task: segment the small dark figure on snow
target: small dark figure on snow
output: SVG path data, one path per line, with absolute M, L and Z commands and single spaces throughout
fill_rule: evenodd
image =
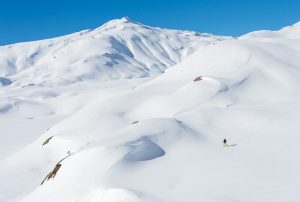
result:
M 227 140 L 225 138 L 223 141 L 223 147 L 228 147 L 230 145 L 227 144 Z

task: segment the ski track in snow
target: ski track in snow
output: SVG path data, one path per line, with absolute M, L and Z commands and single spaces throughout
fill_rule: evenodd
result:
M 240 202 L 266 201 L 279 202 L 295 202 L 300 201 L 299 150 L 300 78 L 300 23 L 275 31 L 258 31 L 236 38 L 148 27 L 126 18 L 111 21 L 94 30 L 87 30 L 57 38 L 9 45 L 0 47 L 0 201 L 49 202 L 55 201 L 106 202 Z M 45 177 L 69 152 L 70 156 L 63 160 L 56 176 L 40 185 Z M 224 138 L 236 147 L 223 148 L 222 143 Z

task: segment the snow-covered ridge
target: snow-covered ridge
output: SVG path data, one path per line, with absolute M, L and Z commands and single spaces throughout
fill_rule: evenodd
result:
M 193 52 L 200 46 L 206 45 L 214 41 L 223 39 L 225 38 L 206 34 L 200 34 L 195 32 L 170 30 L 150 27 L 133 21 L 125 17 L 123 18 L 110 21 L 95 30 L 87 30 L 61 37 L 39 41 L 22 43 L 4 46 L 0 47 L 0 77 L 4 77 L 13 81 L 13 85 L 21 86 L 37 84 L 40 85 L 54 85 L 69 84 L 89 80 L 110 80 L 141 77 L 156 75 L 162 72 L 167 68 L 178 63 Z
M 292 25 L 288 26 L 287 26 L 275 31 L 265 30 L 261 30 L 248 33 L 240 37 L 242 39 L 258 39 L 263 40 L 264 38 L 267 40 L 271 38 L 276 38 L 281 39 L 279 38 L 294 39 L 300 39 L 300 22 L 298 22 Z

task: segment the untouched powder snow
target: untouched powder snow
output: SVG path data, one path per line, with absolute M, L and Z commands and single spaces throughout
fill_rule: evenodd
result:
M 19 201 L 30 202 L 76 202 L 252 202 L 256 201 L 271 202 L 298 202 L 300 198 L 299 124 L 300 112 L 300 46 L 299 23 L 276 31 L 258 31 L 236 38 L 216 36 L 185 31 L 168 30 L 149 27 L 122 17 L 107 23 L 95 30 L 85 31 L 54 39 L 0 47 L 0 101 L 0 168 L 0 201 L 11 202 Z M 49 173 L 55 172 L 55 177 L 41 183 Z M 222 142 L 225 137 L 232 147 L 223 147 Z M 41 51 L 30 59 L 37 46 Z

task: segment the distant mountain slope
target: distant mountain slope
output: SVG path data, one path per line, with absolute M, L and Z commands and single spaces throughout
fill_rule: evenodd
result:
M 226 37 L 219 37 L 207 34 L 200 34 L 195 32 L 170 30 L 150 27 L 134 22 L 127 18 L 109 21 L 95 30 L 87 30 L 61 37 L 39 41 L 22 43 L 0 47 L 0 77 L 6 77 L 13 81 L 15 85 L 22 85 L 35 84 L 50 85 L 69 84 L 82 81 L 94 79 L 99 80 L 106 80 L 141 77 L 158 74 L 167 68 L 180 62 L 184 58 L 192 53 L 199 46 L 208 44 L 214 41 L 223 39 Z
M 294 24 L 293 25 L 284 27 L 281 29 L 276 31 L 264 30 L 256 31 L 248 33 L 240 37 L 240 38 L 251 39 L 257 39 L 255 40 L 262 39 L 266 39 L 270 40 L 275 39 L 279 40 L 282 39 L 286 39 L 295 40 L 300 39 L 300 22 L 298 22 Z

